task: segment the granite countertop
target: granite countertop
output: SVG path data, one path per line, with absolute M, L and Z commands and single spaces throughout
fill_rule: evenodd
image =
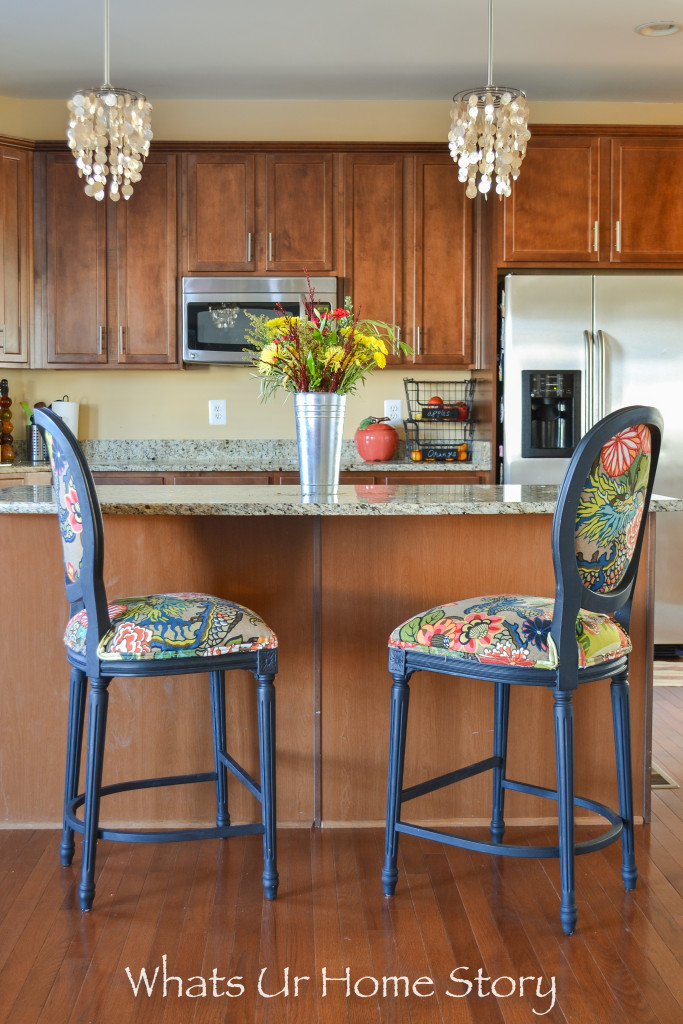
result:
M 455 484 L 340 485 L 336 494 L 325 500 L 303 500 L 299 486 L 200 485 L 102 486 L 98 490 L 103 513 L 118 515 L 196 515 L 200 516 L 269 515 L 469 515 L 553 514 L 559 488 L 553 485 L 479 485 Z M 51 488 L 44 486 L 19 486 L 0 490 L 0 513 L 56 514 Z M 650 507 L 652 512 L 683 511 L 683 499 L 653 496 Z
M 277 472 L 298 471 L 299 466 L 296 440 L 194 440 L 100 440 L 96 441 L 82 440 L 81 445 L 92 472 L 228 472 L 232 471 Z M 417 471 L 421 472 L 448 471 L 488 471 L 491 467 L 491 449 L 489 443 L 476 441 L 472 445 L 472 459 L 466 462 L 413 462 L 406 452 L 405 441 L 401 440 L 393 460 L 382 463 L 364 461 L 358 454 L 353 441 L 347 440 L 342 443 L 341 471 Z M 17 442 L 17 459 L 12 463 L 2 464 L 2 469 L 11 469 L 20 473 L 43 471 L 50 468 L 47 463 L 35 465 L 26 460 L 24 443 Z

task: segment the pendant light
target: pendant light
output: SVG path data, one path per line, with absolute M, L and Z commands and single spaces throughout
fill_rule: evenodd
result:
M 453 96 L 454 105 L 451 110 L 451 127 L 448 137 L 451 156 L 458 165 L 458 180 L 467 183 L 466 195 L 472 199 L 479 193 L 487 195 L 493 186 L 498 195 L 507 196 L 511 195 L 510 178 L 517 179 L 530 134 L 528 127 L 528 108 L 524 92 L 516 88 L 492 85 L 492 0 L 488 2 L 488 77 L 486 86 L 478 86 L 460 91 Z
M 113 87 L 109 81 L 109 0 L 104 0 L 105 25 L 104 84 L 99 88 L 84 89 L 77 92 L 67 103 L 70 116 L 67 138 L 69 146 L 75 156 L 79 176 L 86 178 L 85 193 L 99 201 L 103 200 L 107 189 L 111 199 L 116 202 L 122 197 L 127 200 L 133 194 L 133 184 L 139 181 L 144 160 L 148 154 L 153 134 L 151 130 L 151 105 L 143 95 L 133 90 Z

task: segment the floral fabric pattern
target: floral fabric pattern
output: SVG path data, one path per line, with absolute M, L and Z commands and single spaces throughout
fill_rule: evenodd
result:
M 50 433 L 46 432 L 45 439 L 52 470 L 53 492 L 57 506 L 59 523 L 61 533 L 66 577 L 73 582 L 79 577 L 83 555 L 82 523 L 79 499 L 66 458 L 55 445 L 55 440 Z
M 447 604 L 427 610 L 399 625 L 389 637 L 389 646 L 421 652 L 494 664 L 550 669 L 556 667 L 557 657 L 550 635 L 554 605 L 553 599 L 533 596 L 500 595 L 481 597 Z M 580 668 L 612 660 L 630 652 L 631 644 L 627 633 L 611 616 L 581 611 L 577 619 L 576 632 Z
M 643 513 L 645 497 L 650 473 L 651 439 L 649 427 L 641 425 L 622 430 L 606 443 L 591 469 L 578 505 L 575 536 L 575 547 L 579 572 L 586 587 L 595 592 L 608 592 L 619 585 L 625 574 L 633 554 Z
M 102 661 L 167 659 L 183 657 L 205 657 L 277 647 L 277 637 L 260 617 L 244 606 L 202 593 L 174 593 L 125 598 L 109 605 L 111 625 L 99 643 L 98 656 Z M 65 645 L 75 653 L 84 652 L 86 642 L 87 614 L 82 610 L 69 621 L 64 636 Z

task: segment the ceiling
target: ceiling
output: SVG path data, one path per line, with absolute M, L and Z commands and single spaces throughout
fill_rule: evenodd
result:
M 244 99 L 449 100 L 454 91 L 486 82 L 488 0 L 232 0 L 110 0 L 110 84 L 142 90 L 153 104 L 156 99 Z M 683 21 L 683 0 L 493 0 L 493 79 L 496 84 L 523 87 L 530 101 L 606 101 L 683 102 L 683 33 L 653 39 L 635 34 L 634 26 L 653 20 Z M 104 59 L 104 0 L 0 0 L 0 95 L 21 98 L 65 98 L 79 88 L 102 84 Z

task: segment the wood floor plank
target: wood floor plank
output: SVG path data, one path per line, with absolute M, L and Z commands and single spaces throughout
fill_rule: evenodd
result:
M 199 844 L 198 860 L 177 953 L 177 972 L 184 977 L 200 977 L 208 979 L 211 995 L 204 999 L 196 998 L 194 1007 L 188 1006 L 188 1000 L 170 1002 L 166 1008 L 162 1024 L 209 1024 L 216 1019 L 216 1008 L 231 1007 L 239 989 L 229 985 L 230 976 L 227 970 L 234 944 L 234 916 L 246 850 L 246 843 L 219 840 Z
M 362 911 L 362 925 L 368 937 L 370 954 L 363 973 L 378 979 L 405 973 L 405 966 L 400 960 L 390 909 L 382 891 L 380 883 L 382 860 L 370 829 L 354 832 L 354 843 L 358 873 Z M 410 1009 L 405 1000 L 392 1000 L 383 1002 L 379 1008 L 381 1024 L 402 1024 L 411 1020 Z M 409 893 L 405 898 L 410 899 Z

